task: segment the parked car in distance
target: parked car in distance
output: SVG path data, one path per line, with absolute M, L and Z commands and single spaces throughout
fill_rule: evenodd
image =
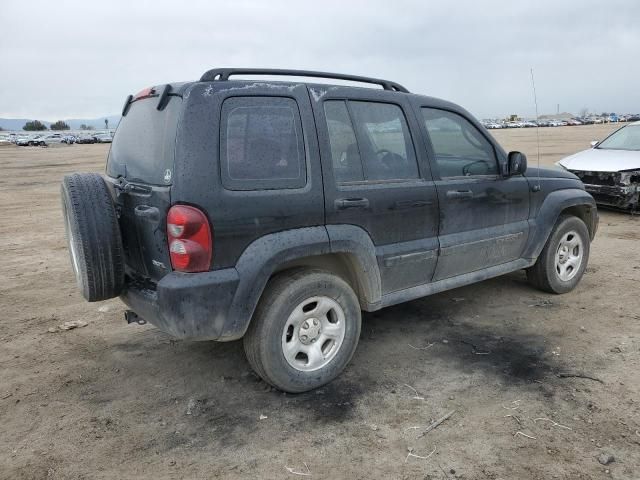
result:
M 76 143 L 81 144 L 91 144 L 96 143 L 96 139 L 92 136 L 87 134 L 80 134 L 76 139 Z
M 535 287 L 558 295 L 574 289 L 584 273 L 598 222 L 596 203 L 576 176 L 560 169 L 528 168 L 525 155 L 514 150 L 508 154 L 468 111 L 450 102 L 412 93 L 394 81 L 332 73 L 253 69 L 210 69 L 197 81 L 153 86 L 127 98 L 107 160 L 106 173 L 73 174 L 65 177 L 61 187 L 64 217 L 73 271 L 81 293 L 90 302 L 119 296 L 128 307 L 127 322 L 147 321 L 176 338 L 229 341 L 242 338 L 249 363 L 263 380 L 285 392 L 302 392 L 317 388 L 339 375 L 353 356 L 361 331 L 361 311 L 372 311 L 522 269 Z M 338 79 L 381 87 L 367 88 L 289 81 L 235 79 L 244 75 Z
M 64 140 L 65 135 L 61 133 L 53 133 L 49 134 L 44 134 L 41 138 L 44 143 L 44 145 L 57 144 L 63 143 L 63 138 Z
M 46 146 L 45 137 L 45 135 L 41 134 L 38 135 L 28 136 L 28 145 L 31 146 Z
M 635 210 L 640 209 L 640 121 L 627 124 L 614 132 L 600 142 L 594 141 L 591 149 L 580 152 L 560 160 L 557 164 L 578 176 L 583 182 L 587 191 L 592 194 L 598 204 L 624 209 Z
M 103 134 L 99 134 L 93 135 L 94 140 L 95 138 L 96 143 L 110 143 L 112 142 L 112 138 L 110 134 L 106 133 L 101 133 Z

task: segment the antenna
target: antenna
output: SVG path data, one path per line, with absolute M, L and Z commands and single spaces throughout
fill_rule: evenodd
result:
M 533 68 L 530 69 L 534 101 L 536 117 L 536 129 L 537 151 L 537 185 L 534 185 L 532 189 L 535 192 L 540 191 L 541 188 L 540 183 L 540 152 L 539 129 L 539 119 L 538 110 L 537 97 L 534 78 Z

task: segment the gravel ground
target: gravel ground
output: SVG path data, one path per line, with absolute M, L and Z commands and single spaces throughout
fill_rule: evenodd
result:
M 52 148 L 0 147 L 0 200 L 5 212 L 0 221 L 0 251 L 3 259 L 0 280 L 0 478 L 233 478 L 262 478 L 401 479 L 548 479 L 640 479 L 640 218 L 603 209 L 588 271 L 576 291 L 557 297 L 528 287 L 523 271 L 364 315 L 362 336 L 355 358 L 342 376 L 326 387 L 303 395 L 287 395 L 271 389 L 250 372 L 240 342 L 225 343 L 176 341 L 150 326 L 126 326 L 120 300 L 91 304 L 84 302 L 75 288 L 65 244 L 59 202 L 59 181 L 69 171 L 102 171 L 107 148 L 101 144 Z M 589 140 L 602 138 L 613 126 L 541 128 L 541 164 L 548 164 L 588 146 Z M 522 150 L 536 163 L 535 128 L 492 132 L 506 148 Z M 87 326 L 50 333 L 67 321 L 86 322 Z M 424 436 L 419 436 L 432 422 L 453 411 L 449 418 Z

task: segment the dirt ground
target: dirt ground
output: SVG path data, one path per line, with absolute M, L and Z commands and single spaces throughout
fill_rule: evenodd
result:
M 226 343 L 176 341 L 150 326 L 127 325 L 123 319 L 124 306 L 117 300 L 94 304 L 84 302 L 76 289 L 65 244 L 59 201 L 59 184 L 64 173 L 103 170 L 107 146 L 87 145 L 52 148 L 0 147 L 0 202 L 4 210 L 0 220 L 0 310 L 0 477 L 9 479 L 158 478 L 501 479 L 639 479 L 640 469 L 640 217 L 603 210 L 586 277 L 573 293 L 555 297 L 529 287 L 523 271 L 365 315 L 357 354 L 343 375 L 320 391 L 290 396 L 271 389 L 251 373 L 240 342 Z M 566 155 L 589 147 L 589 140 L 602 138 L 613 126 L 540 128 L 542 164 L 548 165 Z M 521 149 L 535 165 L 536 129 L 492 131 L 507 150 Z M 48 330 L 74 319 L 89 323 L 83 328 L 53 333 Z M 453 416 L 420 438 L 422 429 L 453 410 Z M 613 455 L 615 461 L 605 466 L 597 461 L 601 453 Z M 559 374 L 582 375 L 593 378 L 565 377 Z

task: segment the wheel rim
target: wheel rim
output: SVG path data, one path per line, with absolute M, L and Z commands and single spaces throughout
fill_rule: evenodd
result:
M 341 306 L 333 299 L 323 296 L 309 298 L 301 302 L 292 312 L 287 320 L 282 337 L 282 350 L 285 358 L 291 367 L 300 371 L 313 371 L 325 367 L 337 354 L 344 340 L 346 328 L 345 314 Z
M 579 234 L 574 231 L 570 231 L 562 236 L 557 249 L 555 257 L 555 267 L 558 277 L 563 281 L 570 281 L 578 272 L 583 261 L 584 248 L 582 240 Z
M 72 266 L 76 280 L 79 286 L 81 283 L 80 272 L 78 263 L 78 255 L 76 247 L 75 236 L 71 225 L 71 221 L 68 214 L 67 210 L 65 205 L 66 226 L 66 230 L 72 263 Z

